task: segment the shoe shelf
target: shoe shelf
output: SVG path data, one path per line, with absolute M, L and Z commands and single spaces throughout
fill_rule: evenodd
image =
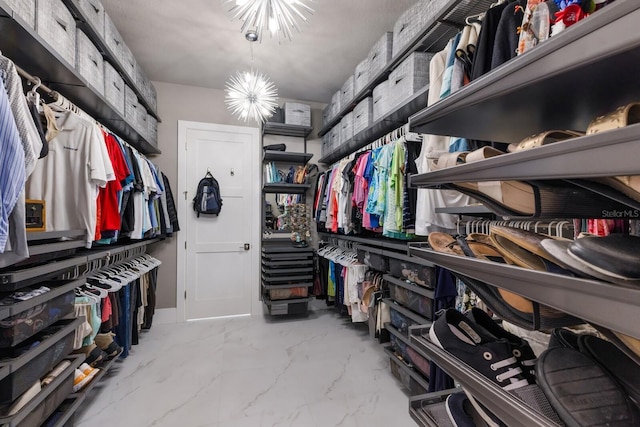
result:
M 62 409 L 63 413 L 51 427 L 65 427 L 77 411 L 80 408 L 95 386 L 100 383 L 103 378 L 109 371 L 119 358 L 119 357 L 122 352 L 122 349 L 118 354 L 114 356 L 104 364 L 98 367 L 100 371 L 85 388 L 78 392 L 70 394 L 69 396 L 58 409 Z
M 55 51 L 42 37 L 16 14 L 12 10 L 4 1 L 0 0 L 0 31 L 3 35 L 0 41 L 0 52 L 31 74 L 40 77 L 51 89 L 59 91 L 62 95 L 113 131 L 142 153 L 148 155 L 161 154 L 160 150 L 148 142 L 136 128 L 127 122 L 126 118 L 109 103 L 104 96 L 97 92 L 75 68 L 75 64 L 70 64 Z
M 363 147 L 406 123 L 410 116 L 423 109 L 427 103 L 429 87 L 425 87 L 413 95 L 406 101 L 400 105 L 394 108 L 382 118 L 376 121 L 350 139 L 346 141 L 329 153 L 320 158 L 318 162 L 324 164 L 332 164 L 339 160 Z
M 306 138 L 310 135 L 314 128 L 306 126 L 282 123 L 270 122 L 266 121 L 263 125 L 262 130 L 262 135 L 273 135 Z
M 460 389 L 450 389 L 437 392 L 410 397 L 409 402 L 409 414 L 420 427 L 454 427 L 447 413 L 446 404 L 446 400 L 449 395 L 461 391 Z
M 362 237 L 323 232 L 319 232 L 318 235 L 322 240 L 330 242 L 331 240 L 351 242 L 360 245 L 360 244 L 365 245 L 373 252 L 373 247 L 380 248 L 391 251 L 398 251 L 408 254 L 409 245 L 412 243 L 425 241 L 425 239 L 419 239 L 408 241 L 376 237 Z M 363 250 L 368 249 L 363 246 L 359 247 Z
M 410 251 L 413 256 L 422 258 L 455 272 L 513 292 L 530 299 L 557 309 L 600 326 L 612 329 L 635 338 L 640 338 L 640 331 L 637 326 L 640 322 L 640 289 L 611 284 L 605 282 L 530 270 L 514 266 L 454 255 L 445 254 L 413 246 Z
M 0 424 L 4 427 L 16 427 L 22 425 L 39 425 L 47 419 L 51 414 L 68 395 L 72 387 L 74 374 L 75 369 L 79 367 L 85 359 L 85 355 L 72 355 L 65 359 L 72 363 L 48 385 L 45 387 L 14 415 L 5 417 L 0 417 Z M 57 404 L 50 403 L 58 401 L 60 402 Z
M 411 341 L 421 354 L 431 360 L 451 376 L 468 392 L 478 401 L 507 425 L 511 427 L 529 427 L 533 426 L 546 427 L 559 427 L 559 425 L 535 411 L 514 395 L 505 391 L 477 371 L 434 344 L 424 336 L 428 335 L 428 328 L 411 328 Z
M 528 150 L 506 154 L 472 163 L 463 164 L 444 169 L 410 176 L 410 185 L 422 188 L 432 188 L 457 182 L 497 181 L 502 180 L 543 180 L 591 178 L 624 175 L 632 175 L 640 173 L 640 166 L 637 161 L 637 156 L 640 139 L 640 124 L 637 124 L 607 132 L 590 135 L 546 145 Z
M 422 390 L 422 392 L 417 394 L 422 394 L 428 390 L 429 384 L 427 380 L 425 379 L 410 366 L 396 355 L 391 346 L 385 346 L 384 351 L 389 357 L 390 363 L 393 364 L 400 373 L 401 378 L 398 378 L 412 395 L 415 389 Z
M 410 129 L 415 132 L 442 135 L 452 135 L 474 139 L 512 143 L 534 134 L 553 129 L 566 129 L 585 130 L 589 122 L 597 116 L 612 111 L 619 106 L 640 99 L 640 89 L 636 77 L 640 71 L 640 34 L 636 30 L 640 17 L 640 3 L 635 0 L 619 0 L 553 37 L 521 56 L 514 59 L 476 80 L 449 97 L 427 108 L 410 118 Z
M 340 112 L 321 129 L 317 136 L 321 137 L 327 133 L 347 114 L 361 101 L 370 95 L 375 87 L 388 78 L 391 71 L 395 68 L 413 52 L 423 52 L 427 51 L 436 52 L 443 49 L 450 38 L 454 36 L 465 24 L 466 17 L 486 11 L 494 1 L 491 0 L 449 0 L 442 8 L 407 45 L 390 60 L 386 67 L 375 75 L 370 77 L 368 84 L 356 94 L 352 102 L 342 108 Z
M 291 194 L 301 194 L 305 193 L 312 186 L 309 184 L 301 184 L 279 183 L 265 183 L 262 188 L 263 193 L 268 193 Z
M 105 42 L 103 37 L 90 20 L 84 17 L 84 12 L 79 8 L 77 0 L 62 0 L 65 5 L 74 16 L 76 20 L 76 27 L 82 30 L 109 62 L 118 72 L 125 82 L 135 93 L 141 104 L 146 108 L 147 112 L 160 122 L 161 120 L 157 113 L 149 103 L 139 89 L 139 84 L 133 80 L 129 74 L 124 69 L 121 65 L 121 61 Z
M 303 165 L 307 163 L 313 157 L 313 153 L 299 153 L 293 152 L 279 151 L 265 150 L 263 154 L 263 162 L 282 162 L 292 164 L 299 164 Z

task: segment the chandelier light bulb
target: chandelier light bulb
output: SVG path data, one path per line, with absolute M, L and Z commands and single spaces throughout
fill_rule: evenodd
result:
M 262 124 L 269 117 L 274 113 L 278 103 L 277 90 L 273 82 L 271 82 L 265 74 L 256 72 L 252 70 L 251 72 L 238 72 L 230 78 L 226 85 L 226 91 L 225 102 L 229 111 L 240 119 L 246 122 L 250 119 Z
M 269 31 L 273 37 L 277 36 L 279 40 L 281 35 L 291 40 L 293 34 L 293 30 L 300 32 L 298 24 L 298 18 L 306 22 L 307 18 L 306 14 L 312 14 L 314 10 L 304 2 L 311 2 L 314 0 L 223 0 L 225 5 L 231 6 L 229 12 L 233 19 L 240 19 L 243 23 L 241 30 L 244 34 L 250 29 L 255 29 L 262 40 L 262 35 Z

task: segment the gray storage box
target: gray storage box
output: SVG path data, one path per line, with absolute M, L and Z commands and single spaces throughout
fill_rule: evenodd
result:
M 366 87 L 369 82 L 369 62 L 368 58 L 360 62 L 356 67 L 354 75 L 354 96 L 358 94 Z
M 341 126 L 339 122 L 338 124 L 331 129 L 330 134 L 330 140 L 329 144 L 330 152 L 332 152 L 337 149 L 340 145 L 341 141 Z
M 396 22 L 394 26 L 393 37 L 393 44 L 392 55 L 394 57 L 401 53 L 403 49 L 407 47 L 410 43 L 422 30 L 425 19 L 424 15 L 426 12 L 426 2 L 422 0 L 412 6 L 403 13 Z
M 104 66 L 103 58 L 97 47 L 92 43 L 88 37 L 82 30 L 78 29 L 76 38 L 77 42 L 76 65 L 77 70 L 98 93 L 103 94 L 105 89 Z
M 136 118 L 135 127 L 138 132 L 144 139 L 148 141 L 148 132 L 147 115 L 147 111 L 145 107 L 139 102 L 137 102 L 137 106 L 135 111 L 136 113 Z
M 371 49 L 368 56 L 369 66 L 369 80 L 373 79 L 379 72 L 383 70 L 392 58 L 393 38 L 393 33 L 387 31 Z
M 283 107 L 285 111 L 285 123 L 289 124 L 305 126 L 311 126 L 311 109 L 310 105 L 306 104 L 287 102 L 285 102 Z
M 332 106 L 330 102 L 323 110 L 322 115 L 322 125 L 323 127 L 327 125 L 330 121 L 332 118 Z
M 368 97 L 357 104 L 353 111 L 353 122 L 354 120 L 353 131 L 354 135 L 356 135 L 362 131 L 366 129 L 372 124 L 373 118 L 373 97 Z
M 138 65 L 133 54 L 127 45 L 123 41 L 120 48 L 120 55 L 118 59 L 122 66 L 126 75 L 133 81 L 136 82 L 137 76 L 137 71 Z
M 147 100 L 153 112 L 157 112 L 157 92 L 155 87 L 151 81 L 149 81 L 148 88 L 148 95 Z
M 327 155 L 331 150 L 330 151 L 331 133 L 329 130 L 329 132 L 325 134 L 322 138 L 321 149 L 321 156 L 323 157 Z
M 116 111 L 125 116 L 125 86 L 124 81 L 120 75 L 111 64 L 104 60 L 104 75 L 105 97 L 109 103 L 113 106 Z
M 17 15 L 25 21 L 31 28 L 35 28 L 36 24 L 36 0 L 5 0 L 6 2 L 13 11 Z
M 118 30 L 113 22 L 107 13 L 105 13 L 104 39 L 105 43 L 111 52 L 114 58 L 122 64 L 123 52 L 123 40 Z
M 332 116 L 331 114 L 332 119 L 336 117 L 340 112 L 342 110 L 341 101 L 341 90 L 337 90 L 332 97 L 331 106 L 332 104 Z
M 135 127 L 137 122 L 137 112 L 138 100 L 134 91 L 129 86 L 125 84 L 125 98 L 124 115 L 127 122 L 131 125 Z
M 351 75 L 346 81 L 341 88 L 340 103 L 343 109 L 344 108 L 351 104 L 353 100 L 355 95 L 354 90 L 354 75 Z
M 150 83 L 144 72 L 142 68 L 138 65 L 136 69 L 136 85 L 140 93 L 144 100 L 148 101 L 150 92 Z
M 343 117 L 340 123 L 340 138 L 341 144 L 345 143 L 352 139 L 354 135 L 354 121 L 353 112 L 350 112 Z
M 158 123 L 156 119 L 152 115 L 148 114 L 147 117 L 147 141 L 151 144 L 157 147 L 158 143 L 158 128 L 157 130 Z
M 61 0 L 37 1 L 36 26 L 38 34 L 63 58 L 74 68 L 76 63 L 76 27 L 74 17 Z
M 82 18 L 91 23 L 97 33 L 104 39 L 105 15 L 105 10 L 100 0 L 73 0 L 80 10 L 82 14 Z
M 405 101 L 418 91 L 428 85 L 429 81 L 429 63 L 434 54 L 414 52 L 395 68 L 389 76 L 388 82 L 388 103 L 389 109 L 392 109 Z
M 389 112 L 388 101 L 388 80 L 385 81 L 376 86 L 373 91 L 373 101 L 372 99 L 373 107 L 373 121 L 381 120 L 380 119 Z

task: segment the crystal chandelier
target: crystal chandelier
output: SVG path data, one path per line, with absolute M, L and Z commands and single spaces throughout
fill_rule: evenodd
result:
M 256 72 L 253 69 L 249 72 L 238 72 L 230 78 L 226 85 L 226 91 L 225 102 L 229 111 L 240 119 L 246 122 L 250 119 L 254 120 L 259 123 L 263 123 L 269 117 L 274 113 L 277 106 L 277 90 L 273 82 L 271 82 L 265 74 Z
M 244 33 L 249 30 L 254 29 L 261 38 L 267 29 L 272 37 L 277 36 L 279 40 L 281 33 L 291 41 L 293 28 L 300 33 L 297 20 L 299 18 L 306 22 L 307 18 L 303 12 L 312 14 L 314 10 L 303 2 L 312 0 L 224 0 L 224 4 L 233 5 L 229 11 L 234 19 L 239 19 L 244 22 L 241 31 Z

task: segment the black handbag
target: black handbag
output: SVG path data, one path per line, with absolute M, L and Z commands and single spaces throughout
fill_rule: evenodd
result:
M 273 145 L 268 145 L 263 147 L 263 150 L 276 151 L 286 151 L 286 145 L 284 144 L 271 144 Z

